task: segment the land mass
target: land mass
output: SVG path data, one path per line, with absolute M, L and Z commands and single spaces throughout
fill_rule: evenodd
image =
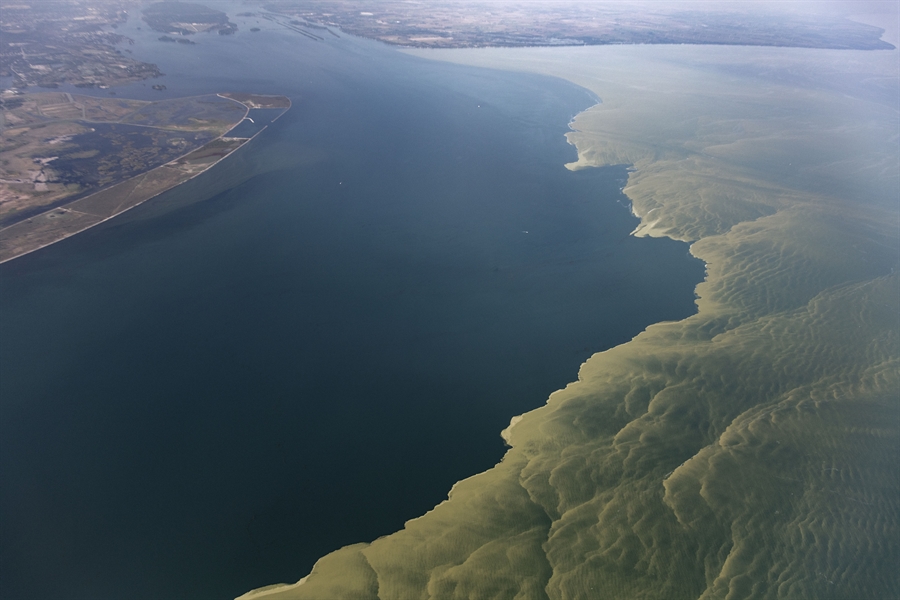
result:
M 130 38 L 104 28 L 116 28 L 128 19 L 128 8 L 134 4 L 125 0 L 111 0 L 101 3 L 85 3 L 72 0 L 54 2 L 50 11 L 43 2 L 11 4 L 5 3 L 0 14 L 0 77 L 14 77 L 13 86 L 19 88 L 33 86 L 53 88 L 65 83 L 81 87 L 105 87 L 162 76 L 156 65 L 135 60 L 127 56 L 129 49 L 120 50 L 117 46 L 134 44 Z
M 229 35 L 238 30 L 236 24 L 230 22 L 226 13 L 202 5 L 183 2 L 160 2 L 151 5 L 143 10 L 143 20 L 153 29 L 160 32 L 172 34 L 189 35 L 200 32 L 216 31 L 221 35 Z
M 578 1 L 553 2 L 539 7 L 532 3 L 465 0 L 436 3 L 409 2 L 401 0 L 315 0 L 300 2 L 293 0 L 272 0 L 266 6 L 267 10 L 302 20 L 302 24 L 333 26 L 351 34 L 401 46 L 443 48 L 556 46 L 621 44 L 704 44 L 799 47 L 843 49 L 890 49 L 892 45 L 881 40 L 883 29 L 837 17 L 814 17 L 787 12 L 761 13 L 756 10 L 715 12 L 686 9 L 665 3 L 643 6 L 640 12 L 619 4 Z
M 245 119 L 252 108 L 282 109 L 274 119 L 291 107 L 288 97 L 227 93 L 153 102 L 94 97 L 52 92 L 25 94 L 9 91 L 3 92 L 2 131 L 3 149 L 0 153 L 0 263 L 53 243 L 98 224 L 200 174 L 254 137 L 228 136 L 228 132 Z

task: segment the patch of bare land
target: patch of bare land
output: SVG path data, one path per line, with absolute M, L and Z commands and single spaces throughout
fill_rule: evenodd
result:
M 118 46 L 132 44 L 133 40 L 108 29 L 114 29 L 127 20 L 128 9 L 138 7 L 137 3 L 126 0 L 107 0 L 101 3 L 80 2 L 75 0 L 58 0 L 53 2 L 51 11 L 46 1 L 5 2 L 0 15 L 0 76 L 14 77 L 14 86 L 21 88 L 30 86 L 55 87 L 64 82 L 81 87 L 108 87 L 112 85 L 141 80 L 162 75 L 156 65 L 137 61 L 127 56 L 129 49 L 120 50 Z
M 731 7 L 726 11 L 693 10 L 680 3 L 656 3 L 635 11 L 633 6 L 577 0 L 543 3 L 522 1 L 492 2 L 481 0 L 452 0 L 439 3 L 396 0 L 270 0 L 265 9 L 301 20 L 298 24 L 334 26 L 352 34 L 402 46 L 443 48 L 551 46 L 623 44 L 706 44 L 801 47 L 843 49 L 888 49 L 894 47 L 880 39 L 883 29 L 837 17 L 812 16 L 780 11 L 776 14 Z
M 2 128 L 3 149 L 0 153 L 0 263 L 9 260 L 89 228 L 139 204 L 205 171 L 249 140 L 243 137 L 226 137 L 227 132 L 244 119 L 252 108 L 290 108 L 288 98 L 245 94 L 201 96 L 154 102 L 106 98 L 94 98 L 62 93 L 17 94 L 5 92 Z

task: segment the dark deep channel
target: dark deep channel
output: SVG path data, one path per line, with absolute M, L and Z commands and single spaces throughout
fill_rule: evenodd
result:
M 628 174 L 624 167 L 568 172 L 563 165 L 576 157 L 562 136 L 571 117 L 595 102 L 584 90 L 559 80 L 427 62 L 348 36 L 317 42 L 273 26 L 259 33 L 198 37 L 198 45 L 163 44 L 131 22 L 124 33 L 135 38 L 134 57 L 160 64 L 169 97 L 231 90 L 290 95 L 294 107 L 246 148 L 196 179 L 118 220 L 2 266 L 0 286 L 0 594 L 5 599 L 230 598 L 260 585 L 298 580 L 323 553 L 388 534 L 443 500 L 453 482 L 493 466 L 505 452 L 499 434 L 512 416 L 541 405 L 552 391 L 575 379 L 579 364 L 592 353 L 626 341 L 650 324 L 693 314 L 693 289 L 703 276 L 702 264 L 689 257 L 685 243 L 629 237 L 636 224 L 620 191 Z M 142 83 L 118 90 L 121 97 L 154 97 Z

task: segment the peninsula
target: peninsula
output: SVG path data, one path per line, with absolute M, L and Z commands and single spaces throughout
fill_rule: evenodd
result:
M 259 134 L 265 126 L 249 136 L 228 134 L 255 109 L 278 109 L 267 114 L 272 122 L 292 106 L 288 97 L 225 93 L 153 102 L 95 97 L 53 92 L 26 94 L 7 91 L 2 96 L 3 149 L 0 153 L 0 262 L 4 262 L 76 234 L 107 220 L 202 173 Z

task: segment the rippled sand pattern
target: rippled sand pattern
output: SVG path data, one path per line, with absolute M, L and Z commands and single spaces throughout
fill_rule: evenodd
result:
M 635 169 L 625 190 L 643 223 L 635 235 L 665 235 L 694 242 L 690 251 L 708 264 L 706 281 L 697 287 L 699 314 L 683 321 L 653 325 L 631 342 L 592 357 L 582 367 L 577 380 L 504 432 L 512 448 L 496 468 L 458 483 L 445 502 L 394 535 L 326 555 L 302 583 L 250 592 L 251 598 L 449 598 L 582 599 L 900 598 L 900 480 L 900 381 L 898 215 L 900 161 L 897 101 L 898 52 L 842 52 L 747 48 L 595 48 L 425 52 L 425 56 L 485 66 L 535 71 L 567 78 L 594 91 L 604 102 L 576 117 L 569 139 L 580 151 L 572 169 L 629 162 Z

